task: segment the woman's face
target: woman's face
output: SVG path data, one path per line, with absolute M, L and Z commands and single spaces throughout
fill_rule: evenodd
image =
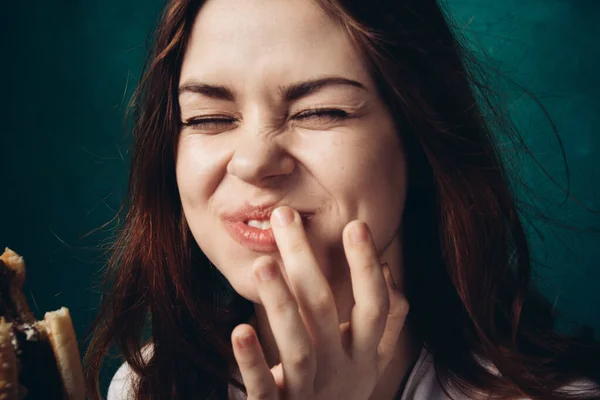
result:
M 255 228 L 232 230 L 227 218 L 241 210 L 240 219 L 252 218 L 243 214 L 254 207 L 287 205 L 310 216 L 306 226 L 307 235 L 325 276 L 333 286 L 349 280 L 348 266 L 343 255 L 342 232 L 345 225 L 355 219 L 361 219 L 369 225 L 380 254 L 399 240 L 398 234 L 405 197 L 406 180 L 405 161 L 391 115 L 379 96 L 361 56 L 343 29 L 332 20 L 311 0 L 209 0 L 201 9 L 196 19 L 181 69 L 179 102 L 184 125 L 179 138 L 176 174 L 184 214 L 197 243 L 210 260 L 224 275 L 239 294 L 257 303 L 259 299 L 249 274 L 254 260 L 268 253 L 282 262 L 276 249 L 264 241 L 244 241 L 239 237 L 251 231 L 264 239 L 268 232 L 258 235 Z M 255 219 L 265 219 L 264 214 L 255 214 Z

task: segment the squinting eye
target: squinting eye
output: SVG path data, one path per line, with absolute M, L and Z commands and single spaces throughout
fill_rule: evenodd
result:
M 292 119 L 299 120 L 309 120 L 311 119 L 319 121 L 320 120 L 337 121 L 345 119 L 348 117 L 348 113 L 342 110 L 338 109 L 312 109 L 296 114 Z
M 207 116 L 203 117 L 197 117 L 191 118 L 182 123 L 183 127 L 191 127 L 198 130 L 209 130 L 220 129 L 224 128 L 228 125 L 237 121 L 231 118 L 212 116 Z

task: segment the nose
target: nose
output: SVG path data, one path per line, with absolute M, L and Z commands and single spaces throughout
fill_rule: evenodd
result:
M 291 156 L 277 141 L 273 135 L 262 135 L 250 134 L 247 132 L 240 135 L 236 143 L 236 148 L 232 157 L 227 166 L 227 172 L 232 175 L 246 182 L 256 186 L 265 186 L 277 181 L 281 178 L 291 175 L 295 168 L 295 162 Z

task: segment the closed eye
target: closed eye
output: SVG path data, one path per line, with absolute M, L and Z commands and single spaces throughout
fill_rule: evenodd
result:
M 335 121 L 339 121 L 348 118 L 348 113 L 342 110 L 338 109 L 311 109 L 299 113 L 293 116 L 293 120 L 300 120 L 300 121 L 313 119 L 318 121 L 322 120 Z
M 320 123 L 331 122 L 337 122 L 348 118 L 349 114 L 343 110 L 337 109 L 324 109 L 309 109 L 298 113 L 293 116 L 291 120 L 299 121 L 303 121 Z M 236 123 L 238 119 L 219 115 L 209 116 L 194 117 L 182 122 L 182 127 L 191 127 L 196 130 L 212 131 L 225 129 L 232 124 Z
M 191 118 L 182 123 L 183 127 L 187 127 L 190 126 L 197 129 L 202 129 L 206 130 L 223 128 L 230 124 L 235 123 L 237 119 L 220 116 L 204 116 L 202 117 L 197 117 Z

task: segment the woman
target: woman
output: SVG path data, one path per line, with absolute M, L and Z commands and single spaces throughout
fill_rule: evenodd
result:
M 599 346 L 592 341 L 553 334 L 551 309 L 531 284 L 529 250 L 506 171 L 485 115 L 502 115 L 485 94 L 435 0 L 308 1 L 304 0 L 171 0 L 157 29 L 152 57 L 137 95 L 135 130 L 127 214 L 107 276 L 107 293 L 86 358 L 90 399 L 99 399 L 97 373 L 111 346 L 116 345 L 126 361 L 112 381 L 108 397 L 141 399 L 242 398 L 245 390 L 249 399 L 397 399 L 534 398 L 538 399 L 597 398 Z

